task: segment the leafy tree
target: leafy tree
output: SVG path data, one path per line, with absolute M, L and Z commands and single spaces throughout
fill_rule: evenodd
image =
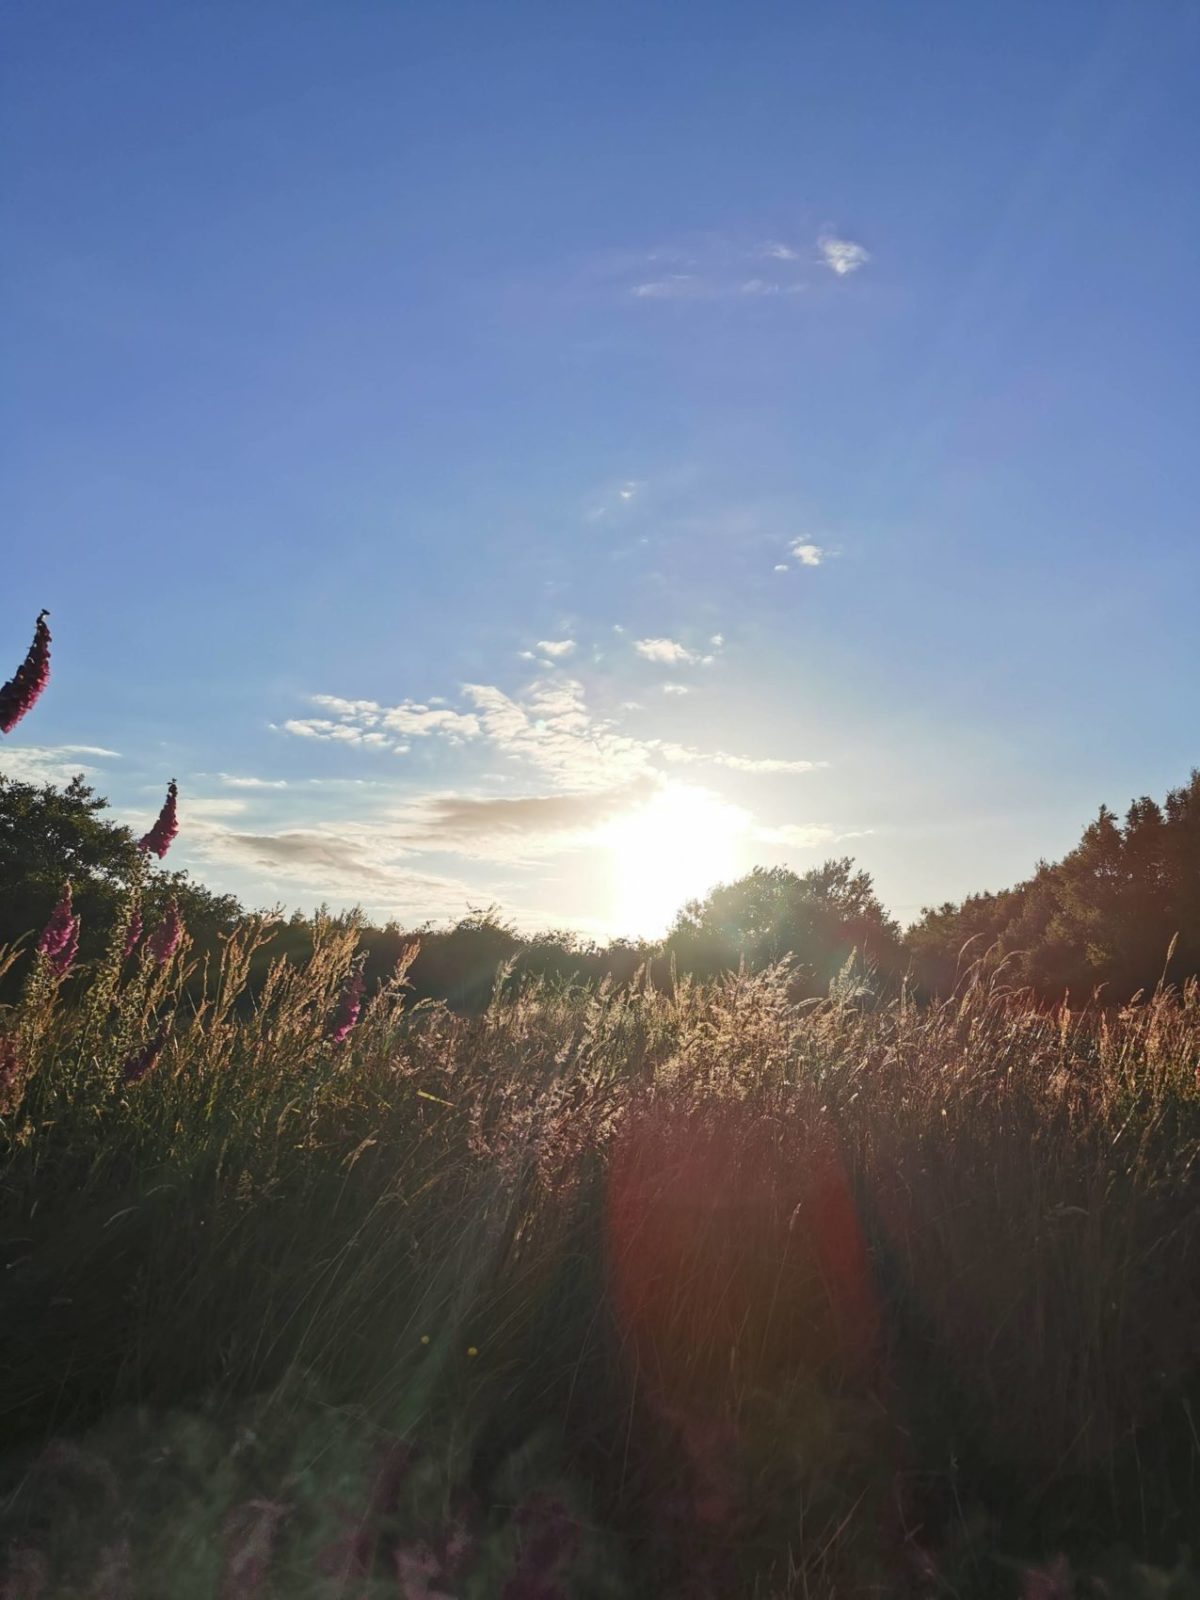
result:
M 1011 890 L 925 911 L 906 939 L 917 972 L 929 989 L 944 993 L 954 982 L 964 957 L 1005 963 L 1007 974 L 1050 998 L 1100 991 L 1106 1000 L 1121 1001 L 1165 978 L 1176 982 L 1200 973 L 1200 772 L 1194 772 L 1187 784 L 1169 794 L 1163 807 L 1146 796 L 1133 802 L 1122 822 L 1104 805 L 1084 831 L 1079 844 L 1057 864 L 1040 863 L 1033 877 Z
M 893 971 L 899 955 L 899 929 L 878 902 L 870 876 L 843 857 L 799 875 L 783 867 L 757 868 L 737 882 L 717 887 L 705 899 L 692 901 L 679 914 L 666 942 L 680 969 L 704 977 L 745 963 L 752 971 L 791 955 L 811 992 L 821 993 L 855 950 L 865 962 Z
M 187 873 L 148 866 L 132 831 L 107 815 L 108 803 L 79 775 L 63 788 L 21 782 L 0 774 L 0 944 L 10 944 L 42 928 L 66 878 L 72 879 L 75 909 L 82 916 L 81 960 L 98 956 L 120 901 L 140 871 L 145 881 L 143 897 L 147 925 L 156 920 L 173 897 L 198 951 L 215 950 L 220 935 L 232 929 L 242 911 L 235 897 L 217 895 L 192 880 Z

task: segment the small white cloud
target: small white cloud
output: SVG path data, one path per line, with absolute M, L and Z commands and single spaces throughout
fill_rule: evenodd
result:
M 544 656 L 554 660 L 560 660 L 570 655 L 576 648 L 576 641 L 572 639 L 565 639 L 556 641 L 548 640 L 537 641 L 537 650 Z
M 659 299 L 682 298 L 696 293 L 697 288 L 696 281 L 691 274 L 672 274 L 663 278 L 641 283 L 632 288 L 631 293 L 634 297 L 642 299 Z
M 750 758 L 719 751 L 710 758 L 715 764 L 734 770 L 763 774 L 786 773 L 802 773 L 825 767 L 827 763 L 801 759 L 768 758 Z
M 657 663 L 673 665 L 694 664 L 700 659 L 697 654 L 676 641 L 663 638 L 648 638 L 635 641 L 635 651 L 644 658 Z
M 617 634 L 623 634 L 625 630 L 624 626 L 618 623 L 612 625 L 612 631 Z
M 536 660 L 535 652 L 528 650 L 523 650 L 518 653 L 518 658 L 522 660 L 531 661 Z
M 710 764 L 752 774 L 804 773 L 826 767 L 828 762 L 770 757 L 762 758 L 744 757 L 721 750 L 707 751 L 669 741 L 652 741 L 653 747 L 666 761 L 675 764 Z
M 785 573 L 790 570 L 787 564 L 781 563 L 775 565 L 773 570 L 777 573 Z
M 721 648 L 725 642 L 723 634 L 717 633 L 710 637 L 710 644 L 715 648 Z
M 688 686 L 676 683 L 667 683 L 662 686 L 662 692 L 667 695 L 678 696 L 688 695 L 691 692 Z
M 217 774 L 219 780 L 225 787 L 244 789 L 282 789 L 288 787 L 286 779 L 269 780 L 253 776 L 240 776 L 221 772 Z
M 809 849 L 825 846 L 848 835 L 839 834 L 830 826 L 818 824 L 785 824 L 778 826 L 761 826 L 754 829 L 754 837 L 761 842 L 793 849 Z
M 799 253 L 791 247 L 781 242 L 772 242 L 763 246 L 761 254 L 766 258 L 782 261 L 794 261 L 799 259 Z
M 791 547 L 792 553 L 801 565 L 809 567 L 816 567 L 822 564 L 826 553 L 823 548 L 811 542 L 796 540 Z
M 637 492 L 640 486 L 636 481 L 629 481 L 620 486 L 618 493 L 620 499 L 627 502 L 631 500 Z
M 828 234 L 819 237 L 818 244 L 822 260 L 827 267 L 839 276 L 852 274 L 866 264 L 870 258 L 869 252 L 860 244 Z

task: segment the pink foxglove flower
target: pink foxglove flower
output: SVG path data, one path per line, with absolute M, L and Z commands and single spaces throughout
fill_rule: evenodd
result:
M 169 1023 L 164 1021 L 153 1036 L 138 1050 L 130 1054 L 123 1064 L 122 1071 L 123 1082 L 128 1085 L 136 1084 L 149 1074 L 156 1065 L 166 1042 L 169 1031 Z
M 73 964 L 78 953 L 80 926 L 80 917 L 77 915 L 72 918 L 71 925 L 67 938 L 58 952 L 50 958 L 50 963 L 56 975 L 61 978 L 66 976 Z
M 335 1044 L 341 1043 L 350 1033 L 359 1019 L 364 983 L 362 969 L 358 967 L 343 991 L 338 1008 L 334 1016 L 329 1037 L 331 1042 Z
M 59 977 L 65 976 L 73 963 L 78 950 L 80 918 L 73 913 L 71 886 L 69 880 L 64 886 L 59 899 L 40 937 L 37 947 L 38 953 L 45 957 L 52 971 Z
M 153 853 L 162 860 L 178 832 L 177 805 L 178 790 L 176 782 L 173 778 L 168 786 L 165 801 L 153 826 L 139 841 L 139 849 L 145 853 Z
M 160 966 L 165 965 L 174 955 L 180 943 L 184 929 L 177 902 L 173 897 L 158 924 L 150 936 L 148 942 L 148 948 L 155 963 Z
M 127 960 L 135 950 L 143 930 L 143 920 L 140 908 L 134 907 L 126 933 L 125 943 L 122 954 L 122 961 Z
M 49 614 L 44 609 L 38 616 L 33 640 L 24 660 L 12 678 L 0 688 L 0 732 L 9 733 L 34 705 L 44 689 L 49 678 L 51 636 L 44 619 Z
M 64 885 L 59 898 L 41 934 L 37 948 L 38 952 L 47 957 L 55 956 L 68 940 L 74 919 L 72 907 L 72 888 L 69 881 Z

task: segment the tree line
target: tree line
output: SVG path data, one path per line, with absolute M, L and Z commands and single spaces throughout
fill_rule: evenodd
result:
M 643 967 L 661 984 L 684 972 L 702 979 L 743 965 L 752 970 L 788 958 L 797 995 L 821 995 L 852 964 L 862 986 L 878 991 L 904 982 L 921 995 L 947 994 L 976 963 L 1002 969 L 1010 982 L 1051 1000 L 1067 994 L 1119 1002 L 1160 982 L 1200 976 L 1200 774 L 1199 770 L 1160 804 L 1146 797 L 1132 803 L 1122 823 L 1106 806 L 1084 830 L 1078 846 L 1056 863 L 1040 862 L 1030 878 L 1010 889 L 928 909 L 904 932 L 881 904 L 869 875 L 848 858 L 833 859 L 802 874 L 780 867 L 758 869 L 682 907 L 664 940 L 597 943 L 565 930 L 522 935 L 493 908 L 473 911 L 450 927 L 361 926 L 360 941 L 367 982 L 386 978 L 416 939 L 421 947 L 408 973 L 415 996 L 474 1011 L 487 1002 L 501 970 L 567 981 L 627 981 Z M 234 896 L 216 894 L 185 872 L 147 869 L 133 832 L 109 816 L 107 803 L 81 776 L 62 787 L 26 783 L 0 775 L 0 946 L 24 939 L 44 925 L 69 877 L 80 921 L 79 961 L 98 958 L 123 898 L 137 882 L 149 922 L 176 904 L 197 956 L 213 958 L 245 913 Z M 268 961 L 281 953 L 302 958 L 311 947 L 315 918 L 298 912 L 280 920 L 257 957 L 264 975 Z M 9 987 L 21 980 L 19 961 L 6 976 Z

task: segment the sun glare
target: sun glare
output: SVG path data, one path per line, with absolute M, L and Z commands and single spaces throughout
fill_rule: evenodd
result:
M 701 788 L 669 781 L 641 808 L 615 821 L 607 831 L 607 841 L 612 851 L 612 926 L 617 934 L 634 937 L 656 937 L 665 932 L 679 909 L 689 900 L 703 895 L 717 883 L 737 875 L 747 819 L 746 812 Z

